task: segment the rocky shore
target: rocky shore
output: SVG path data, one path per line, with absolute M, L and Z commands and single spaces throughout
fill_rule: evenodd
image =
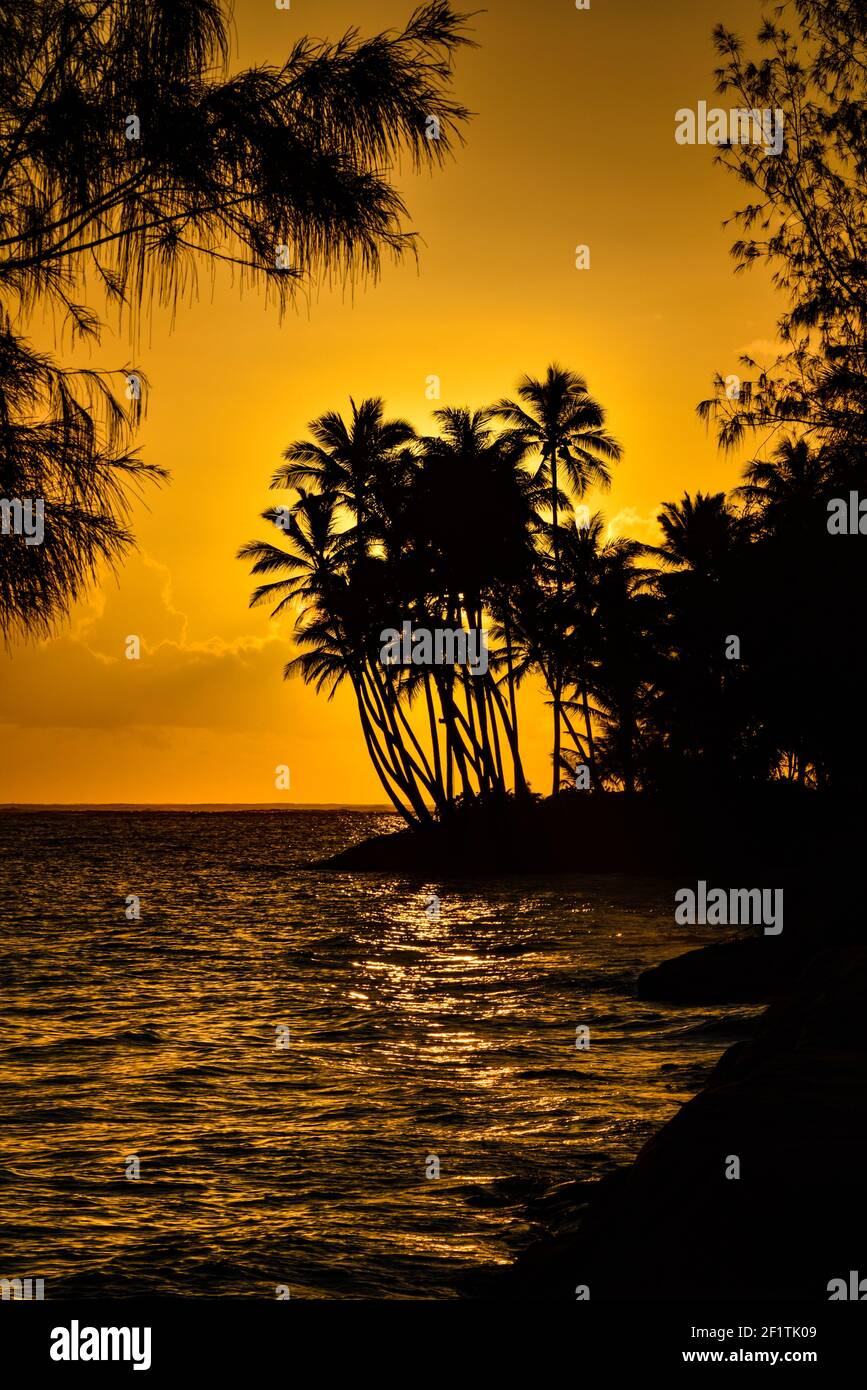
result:
M 817 950 L 815 939 L 811 934 L 795 930 L 785 936 L 745 935 L 698 948 L 671 958 L 644 972 L 638 977 L 636 988 L 639 998 L 682 1004 L 758 1003 L 767 1002 L 794 983 Z
M 551 1195 L 538 1222 L 542 1237 L 520 1257 L 507 1279 L 514 1297 L 575 1300 L 578 1286 L 587 1286 L 590 1299 L 828 1299 L 831 1280 L 850 1282 L 851 1270 L 867 1281 L 867 1209 L 863 1197 L 867 1155 L 867 948 L 843 945 L 808 955 L 793 981 L 770 1005 L 751 1040 L 729 1047 L 700 1091 L 645 1145 L 632 1165 L 595 1184 L 568 1184 Z M 645 997 L 673 997 L 654 988 L 685 990 L 690 973 L 701 990 L 703 970 L 714 975 L 717 964 L 690 968 L 681 960 L 646 973 L 638 985 Z
M 837 855 L 860 854 L 860 826 L 854 827 L 847 808 L 822 794 L 783 784 L 716 795 L 698 792 L 674 797 L 566 792 L 556 798 L 536 799 L 519 806 L 514 800 L 461 807 L 449 818 L 424 826 L 369 838 L 311 868 L 427 875 L 481 873 L 514 874 L 569 872 L 681 875 L 684 882 L 720 874 L 724 883 L 742 883 L 747 873 L 766 886 L 777 886 L 779 875 L 788 871 L 798 873 L 828 846 Z
M 526 1216 L 539 1235 L 508 1272 L 468 1274 L 468 1295 L 571 1300 L 584 1285 L 591 1299 L 830 1299 L 829 1287 L 867 1285 L 867 1209 L 862 1198 L 867 1158 L 867 948 L 861 945 L 861 894 L 858 870 L 864 815 L 819 794 L 775 785 L 741 797 L 664 800 L 652 797 L 566 795 L 550 801 L 463 810 L 447 823 L 366 840 L 325 863 L 327 869 L 423 876 L 569 872 L 654 874 L 686 885 L 701 877 L 731 886 L 756 884 L 785 890 L 785 932 L 776 936 L 753 931 L 673 958 L 641 974 L 635 986 L 640 997 L 674 1004 L 769 1003 L 752 1037 L 727 1049 L 700 1090 L 643 1148 L 632 1165 L 596 1182 L 566 1182 L 533 1202 Z

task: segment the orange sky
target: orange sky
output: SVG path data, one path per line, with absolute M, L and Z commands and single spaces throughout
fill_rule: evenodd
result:
M 262 297 L 201 275 L 201 299 L 176 317 L 158 311 L 137 347 L 108 331 L 89 360 L 104 367 L 135 360 L 151 380 L 149 412 L 139 440 L 146 458 L 169 469 L 173 481 L 134 513 L 140 553 L 82 606 L 59 636 L 0 654 L 0 802 L 383 802 L 357 727 L 351 693 L 328 702 L 280 675 L 291 649 L 289 628 L 246 606 L 252 582 L 234 555 L 239 543 L 269 530 L 257 514 L 276 499 L 266 485 L 286 443 L 303 434 L 309 418 L 367 395 L 384 395 L 390 412 L 429 429 L 426 378 L 441 376 L 443 404 L 480 406 L 512 391 L 521 373 L 541 374 L 553 358 L 584 374 L 626 451 L 604 509 L 620 530 L 651 540 L 659 504 L 684 492 L 732 487 L 744 459 L 722 457 L 694 414 L 716 371 L 733 372 L 745 348 L 767 360 L 781 306 L 762 271 L 734 277 L 722 220 L 747 199 L 706 148 L 676 145 L 674 112 L 713 98 L 711 29 L 720 18 L 751 38 L 759 27 L 756 0 L 593 0 L 588 12 L 565 0 L 492 0 L 473 25 L 480 48 L 459 57 L 457 96 L 477 113 L 455 163 L 429 177 L 398 176 L 422 243 L 419 265 L 388 266 L 378 286 L 359 286 L 352 297 L 324 288 L 281 322 Z M 239 65 L 279 61 L 298 34 L 335 37 L 355 25 L 368 32 L 404 22 L 412 0 L 297 0 L 280 12 L 267 0 L 240 0 L 235 6 Z M 521 716 L 526 768 L 537 791 L 549 789 L 549 717 L 529 693 Z M 142 637 L 142 660 L 123 657 L 128 633 Z M 291 791 L 275 790 L 276 765 L 291 767 Z M 577 244 L 590 246 L 591 270 L 575 270 Z

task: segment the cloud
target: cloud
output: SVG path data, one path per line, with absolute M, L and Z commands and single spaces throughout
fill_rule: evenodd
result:
M 274 630 L 264 637 L 246 636 L 230 641 L 217 637 L 197 642 L 189 642 L 187 618 L 175 605 L 169 569 L 139 555 L 125 569 L 120 583 L 95 592 L 75 614 L 69 631 L 55 638 L 16 648 L 0 656 L 0 723 L 89 729 L 227 727 L 275 726 L 279 719 L 282 668 L 291 653 L 287 638 Z M 127 638 L 140 637 L 141 659 L 127 659 Z
M 774 340 L 758 338 L 734 350 L 737 357 L 746 356 L 755 359 L 766 357 L 775 359 L 784 349 L 784 345 Z
M 662 539 L 656 513 L 643 517 L 635 507 L 629 506 L 622 509 L 608 521 L 607 534 L 608 538 L 621 537 L 639 540 L 647 544 L 657 543 Z
M 101 589 L 94 592 L 74 616 L 70 634 L 72 640 L 110 659 L 123 656 L 127 637 L 134 634 L 140 638 L 142 649 L 153 651 L 164 642 L 173 642 L 181 646 L 186 644 L 188 626 L 186 616 L 175 607 L 170 570 L 144 554 L 137 554 L 126 564 L 119 580 L 107 579 Z

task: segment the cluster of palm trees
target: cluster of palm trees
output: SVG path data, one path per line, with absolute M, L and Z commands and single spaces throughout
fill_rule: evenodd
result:
M 518 691 L 528 677 L 542 680 L 552 716 L 552 791 L 692 791 L 785 778 L 807 786 L 845 778 L 848 758 L 821 712 L 821 686 L 830 674 L 847 682 L 854 705 L 864 663 L 835 649 L 841 586 L 858 582 L 843 544 L 830 554 L 825 510 L 828 492 L 853 480 L 847 461 L 787 439 L 769 460 L 753 462 L 736 493 L 689 496 L 661 508 L 662 545 L 652 547 L 611 533 L 602 516 L 578 505 L 591 490 L 606 490 L 621 450 L 582 377 L 554 363 L 542 379 L 523 377 L 513 398 L 481 410 L 437 409 L 435 435 L 420 437 L 406 420 L 387 420 L 382 399 L 352 402 L 349 419 L 331 411 L 310 423 L 310 437 L 289 445 L 271 486 L 292 491 L 291 503 L 263 513 L 279 532 L 277 541 L 251 541 L 238 552 L 261 580 L 251 602 L 294 613 L 298 654 L 284 669 L 331 695 L 345 681 L 353 688 L 367 751 L 390 801 L 412 825 L 447 816 L 459 805 L 531 797 L 521 760 Z M 413 628 L 486 628 L 490 661 L 484 675 L 460 666 L 384 665 L 381 634 L 409 620 Z

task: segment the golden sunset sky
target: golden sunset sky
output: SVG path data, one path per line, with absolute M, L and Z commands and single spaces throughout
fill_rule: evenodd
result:
M 383 395 L 390 411 L 430 430 L 426 378 L 440 376 L 443 404 L 480 406 L 512 392 L 521 373 L 540 375 L 554 358 L 585 375 L 626 452 L 610 495 L 600 503 L 617 530 L 652 541 L 660 503 L 690 491 L 733 487 L 746 456 L 723 457 L 694 414 L 697 401 L 710 394 L 714 371 L 733 372 L 744 349 L 769 361 L 781 302 L 763 271 L 734 276 L 723 219 L 748 198 L 705 147 L 675 144 L 675 110 L 714 98 L 712 29 L 720 19 L 752 40 L 761 20 L 756 0 L 592 0 L 590 11 L 577 11 L 572 0 L 492 0 L 472 24 L 480 48 L 462 53 L 456 71 L 456 96 L 476 113 L 455 161 L 434 175 L 397 174 L 421 241 L 419 264 L 388 265 L 378 285 L 320 289 L 282 320 L 262 296 L 201 274 L 198 302 L 172 315 L 158 310 L 137 344 L 109 329 L 88 360 L 95 366 L 141 365 L 152 385 L 140 443 L 144 457 L 170 470 L 173 481 L 134 510 L 140 553 L 78 609 L 65 632 L 0 655 L 0 803 L 384 802 L 365 752 L 350 691 L 330 703 L 280 674 L 292 651 L 289 626 L 247 606 L 252 582 L 234 555 L 240 543 L 270 531 L 258 513 L 283 497 L 267 488 L 284 446 L 324 409 L 348 409 L 348 396 Z M 292 0 L 291 11 L 277 10 L 271 0 L 238 0 L 236 65 L 279 63 L 298 35 L 336 38 L 353 25 L 368 33 L 405 22 L 413 0 Z M 550 716 L 528 690 L 521 711 L 526 770 L 536 790 L 549 790 Z M 32 336 L 68 359 L 47 325 L 35 324 Z M 126 635 L 142 637 L 142 660 L 125 660 Z M 275 765 L 291 767 L 291 791 L 275 790 Z M 575 247 L 590 246 L 591 269 L 575 270 Z

